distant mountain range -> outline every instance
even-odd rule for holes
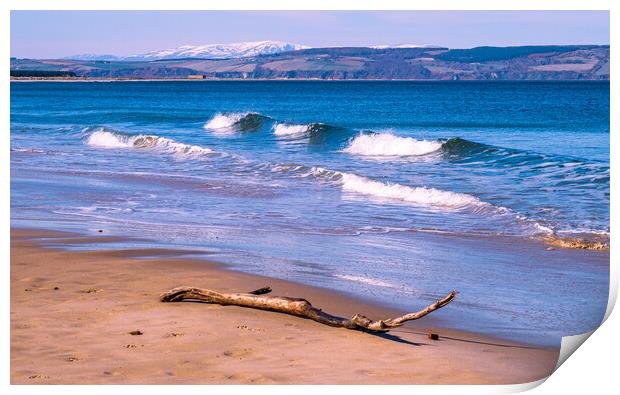
[[[397,44],[393,45],[375,45],[369,46],[369,48],[378,49],[399,48],[442,48],[442,46],[437,45],[425,44],[419,45],[421,44]]]
[[[25,77],[129,78],[133,79],[160,78],[248,79],[311,79],[334,80],[366,79],[439,80],[610,80],[610,47],[598,45],[491,47],[479,47],[468,49],[453,49],[431,46],[408,45],[364,47],[310,48],[288,43],[266,41],[223,45],[186,46],[164,51],[158,51],[121,58],[113,58],[109,55],[82,55],[82,59],[21,59],[11,58],[11,78]]]
[[[228,59],[273,54],[310,48],[303,45],[277,41],[258,41],[256,42],[247,42],[226,44],[192,45],[185,45],[171,49],[151,51],[146,53],[124,56],[86,54],[74,55],[62,58],[69,60],[84,60],[91,61],[95,60],[116,61],[147,61],[184,58],[185,59],[193,58],[206,59]]]

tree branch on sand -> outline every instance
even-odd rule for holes
[[[453,291],[442,299],[417,312],[405,314],[399,317],[380,320],[372,320],[360,314],[355,314],[351,319],[331,315],[313,306],[306,299],[265,295],[270,292],[272,288],[266,287],[247,293],[222,293],[211,290],[191,287],[178,287],[163,293],[160,297],[160,302],[179,302],[189,300],[225,305],[232,305],[284,313],[303,318],[307,318],[326,325],[351,329],[381,332],[385,332],[401,326],[408,321],[419,319],[451,302],[458,293]]]

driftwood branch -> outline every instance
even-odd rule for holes
[[[424,309],[414,313],[410,313],[394,318],[374,321],[358,313],[349,319],[331,315],[313,306],[306,299],[265,295],[272,291],[268,286],[248,293],[220,293],[212,290],[189,287],[178,287],[164,293],[160,297],[161,302],[179,302],[187,300],[196,300],[209,303],[247,307],[284,313],[313,320],[326,325],[343,328],[385,332],[401,326],[408,321],[419,319],[451,302],[458,293],[455,291]]]

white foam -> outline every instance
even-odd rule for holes
[[[342,172],[319,167],[308,167],[292,164],[286,165],[276,165],[272,167],[272,171],[297,173],[297,177],[310,178],[340,186],[344,192],[350,192],[375,198],[439,208],[459,209],[468,207],[476,209],[491,209],[497,212],[505,212],[506,208],[494,206],[469,194],[424,187],[412,187],[394,183],[385,183],[351,173]]]
[[[101,129],[92,133],[85,142],[89,145],[100,148],[117,149],[151,149],[160,152],[182,157],[189,156],[199,156],[213,152],[210,148],[180,143],[168,138],[150,135],[142,135],[130,136]]]
[[[391,288],[395,288],[395,285],[381,280],[375,279],[370,278],[366,277],[350,275],[344,275],[336,274],[335,277],[354,282],[358,282],[376,286],[383,287]]]
[[[320,180],[325,180],[342,182],[343,177],[346,173],[341,172],[327,169],[320,167],[311,167],[304,175],[304,177],[313,177]]]
[[[443,143],[436,141],[418,140],[414,138],[406,137],[400,137],[390,133],[366,134],[362,133],[355,137],[343,151],[350,154],[356,155],[380,157],[387,156],[416,156],[425,155],[440,149]]]
[[[170,139],[161,137],[157,137],[156,147],[162,150],[176,155],[183,156],[199,156],[207,154],[214,152],[208,148],[195,145],[191,145],[180,143]]]
[[[275,165],[271,166],[271,170],[274,172],[282,172],[286,173],[287,172],[296,172],[304,169],[306,167],[302,165],[292,164],[277,164],[279,165]]]
[[[10,150],[11,152],[28,153],[45,153],[45,151],[37,149],[31,148],[11,148]]]
[[[534,222],[533,225],[534,227],[538,232],[550,235],[554,233],[553,229],[552,229],[537,222]]]
[[[340,186],[343,191],[350,192],[375,198],[439,208],[459,209],[464,208],[485,209],[491,209],[495,212],[501,213],[508,210],[502,207],[494,206],[469,194],[424,187],[412,187],[394,183],[385,183],[354,174],[318,167],[309,167],[293,164],[271,166],[273,172],[293,173],[302,178],[312,178],[316,180]]]
[[[462,208],[470,206],[478,207],[490,205],[475,197],[467,194],[441,190],[433,188],[417,187],[411,187],[398,184],[390,184],[372,180],[368,178],[348,173],[342,173],[342,186],[343,190],[357,193],[379,198],[401,201],[414,204],[421,205],[451,208]]]
[[[249,113],[232,113],[226,114],[218,113],[209,120],[204,126],[205,129],[225,129],[230,128],[236,123],[241,120],[245,116]]]
[[[107,131],[103,129],[99,129],[91,134],[86,141],[87,144],[91,146],[103,148],[130,148],[134,143],[129,141],[129,136],[124,136],[113,132]]]
[[[308,125],[289,124],[279,123],[273,126],[272,128],[274,135],[279,136],[283,136],[302,135],[308,132]]]

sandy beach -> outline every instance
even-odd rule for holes
[[[393,316],[399,312],[323,289],[231,271],[221,264],[189,259],[172,250],[68,251],[52,246],[93,242],[92,238],[61,232],[13,229],[11,233],[11,384],[368,384],[496,384],[529,382],[548,376],[555,366],[559,350],[541,348],[434,327],[430,318],[410,323],[383,336],[329,327],[307,320],[281,314],[244,308],[196,303],[160,303],[158,298],[161,293],[174,287],[188,285],[228,292],[243,292],[271,285],[274,295],[302,297],[328,312],[344,316],[360,313],[376,318]],[[440,335],[440,341],[428,340],[426,333],[430,330]],[[107,236],[101,234],[96,241],[103,242]],[[140,331],[141,335],[131,335],[131,331]]]

